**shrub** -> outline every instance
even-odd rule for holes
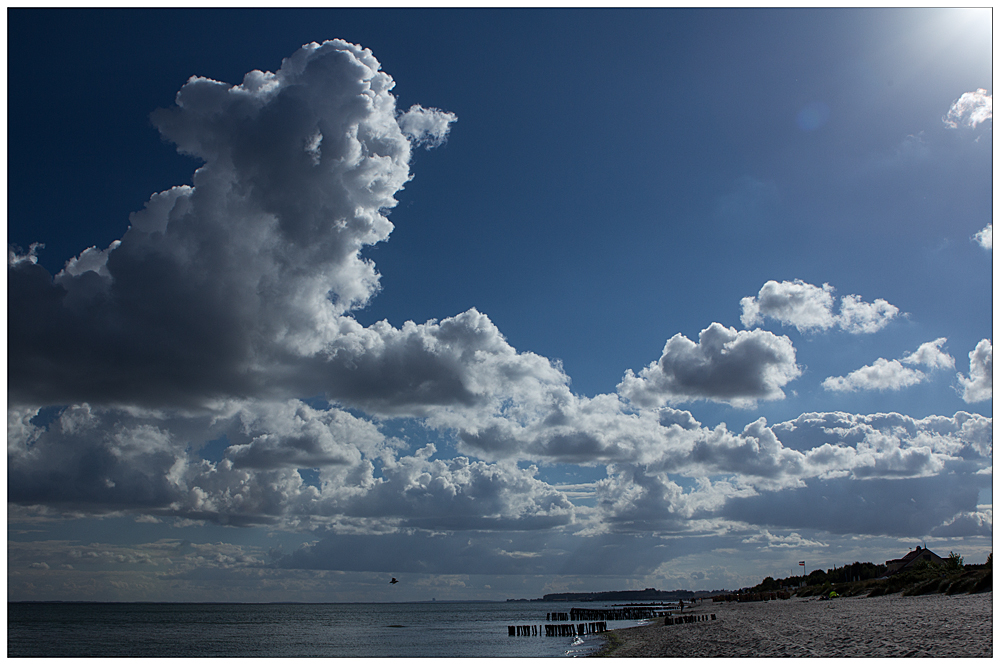
[[[937,579],[931,579],[919,583],[902,591],[902,596],[911,596],[924,595],[932,593],[936,593],[939,591],[942,581]]]
[[[992,590],[992,575],[990,570],[985,575],[978,580],[970,593],[978,593],[990,591]]]
[[[951,582],[950,583],[945,593],[949,595],[953,595],[959,593],[972,593],[978,581],[976,578],[963,576]]]

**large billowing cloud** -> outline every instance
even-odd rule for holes
[[[669,410],[664,420],[675,427],[660,459],[640,464],[623,461],[609,466],[607,478],[592,484],[595,510],[578,510],[576,522],[551,531],[505,532],[499,537],[477,530],[454,547],[414,530],[393,531],[373,541],[334,533],[283,557],[279,564],[286,567],[365,570],[367,565],[416,572],[555,574],[568,570],[581,574],[613,570],[635,573],[648,569],[650,549],[636,547],[644,536],[688,535],[681,540],[659,540],[663,556],[675,556],[698,540],[711,540],[721,547],[732,534],[766,534],[768,540],[803,542],[801,535],[771,536],[768,527],[874,535],[945,534],[956,537],[992,534],[992,510],[977,505],[978,490],[989,486],[992,454],[992,419],[962,412],[950,417],[914,418],[896,413],[862,416],[843,413],[811,413],[768,427],[761,419],[737,434],[720,427],[710,431],[678,411]],[[695,480],[687,488],[676,482],[681,476]],[[399,557],[400,551],[413,551],[413,557]],[[350,556],[355,550],[369,553],[364,557]]]
[[[156,519],[200,520],[238,526],[258,524],[316,529],[320,541],[279,557],[277,567],[449,574],[556,574],[562,572],[628,575],[650,569],[652,556],[667,556],[647,538],[689,534],[687,545],[669,544],[670,557],[695,547],[694,540],[726,539],[767,527],[916,537],[933,532],[955,536],[991,534],[992,520],[977,503],[977,490],[989,486],[992,455],[992,419],[972,414],[916,419],[899,414],[860,416],[842,413],[812,413],[770,427],[760,418],[739,432],[701,426],[689,413],[668,408],[648,413],[608,440],[641,434],[643,445],[607,445],[594,454],[608,462],[607,477],[590,485],[595,508],[575,506],[565,491],[535,477],[539,469],[511,461],[489,463],[462,457],[440,457],[434,444],[406,454],[403,442],[382,435],[370,422],[337,409],[316,409],[299,401],[231,404],[227,412],[195,420],[129,409],[70,407],[45,426],[34,409],[8,410],[8,493],[13,504],[48,506],[49,514],[130,512]],[[547,452],[580,460],[583,452],[556,441],[527,441],[517,460]],[[225,442],[217,460],[201,459],[189,442],[197,431]],[[847,496],[853,523],[834,507]],[[257,558],[240,565],[262,568],[271,565]],[[904,516],[894,520],[886,505],[898,506]]]
[[[825,389],[832,391],[883,390],[897,390],[926,381],[929,375],[911,366],[922,365],[930,369],[954,367],[954,358],[941,350],[941,346],[946,342],[946,338],[939,338],[933,341],[922,344],[917,351],[900,359],[888,360],[879,357],[873,364],[858,369],[843,377],[829,377],[821,383]]]
[[[705,400],[727,402],[737,405],[750,405],[758,401],[784,398],[783,386],[800,375],[801,371],[795,360],[795,350],[789,338],[761,330],[740,331],[714,323],[700,332],[698,344],[678,333],[666,343],[660,359],[642,370],[637,376],[630,369],[618,387],[620,393],[634,403],[645,406]]]
[[[134,508],[154,516],[213,521],[228,524],[319,522],[348,524],[364,520],[366,531],[412,526],[427,528],[536,528],[567,523],[573,519],[573,507],[558,491],[534,478],[537,468],[519,468],[515,463],[489,464],[460,457],[449,460],[431,460],[437,450],[430,444],[410,455],[399,455],[399,442],[386,439],[372,423],[337,409],[319,410],[297,401],[274,404],[233,405],[227,418],[218,415],[195,422],[127,409],[91,408],[86,405],[67,408],[45,427],[31,423],[37,413],[23,408],[8,411],[8,500],[21,504],[43,503],[65,510],[83,510],[100,514]],[[189,436],[200,429],[202,436],[216,436],[227,443],[218,462],[205,459],[191,449]]]
[[[393,227],[384,214],[395,205],[394,195],[409,179],[410,142],[440,144],[455,116],[421,108],[399,115],[390,91],[394,83],[368,50],[340,41],[306,45],[284,61],[277,73],[251,71],[238,86],[193,76],[177,94],[175,106],[152,114],[154,125],[181,151],[205,162],[194,174],[193,187],[181,186],[153,195],[143,210],[132,215],[129,231],[107,249],[91,248],[70,262],[53,278],[37,263],[14,255],[9,260],[9,305],[11,310],[9,384],[11,400],[41,403],[76,401],[194,405],[229,395],[250,396],[271,392],[275,379],[286,385],[301,359],[334,354],[328,345],[343,335],[343,314],[367,302],[379,287],[374,263],[359,256],[363,248],[387,239]]]
[[[899,312],[898,308],[882,299],[876,299],[873,303],[864,302],[858,295],[849,295],[841,298],[839,313],[834,313],[833,287],[828,284],[818,287],[800,280],[777,282],[769,279],[760,290],[756,297],[748,296],[741,300],[742,313],[741,321],[745,327],[761,324],[767,318],[772,318],[784,325],[791,325],[801,332],[829,329],[836,326],[850,333],[872,333],[886,326]]]

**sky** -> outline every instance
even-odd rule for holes
[[[7,600],[329,602],[533,598],[552,592],[628,589],[734,589],[806,570],[897,558],[918,544],[980,564],[992,550],[992,13],[963,9],[129,10],[8,9]]]

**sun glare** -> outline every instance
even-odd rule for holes
[[[988,8],[954,8],[952,9],[942,10],[941,14],[935,17],[936,21],[941,19],[941,29],[964,36],[969,39],[978,40],[992,37],[992,10]]]

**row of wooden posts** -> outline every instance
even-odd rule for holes
[[[572,621],[587,620],[598,620],[602,621],[615,620],[639,620],[666,616],[667,610],[650,607],[636,607],[622,607],[610,609],[571,608],[568,618]]]
[[[547,624],[542,626],[536,625],[516,625],[508,626],[508,636],[533,636],[560,637],[584,635],[604,632],[608,629],[605,621],[574,624]]]
[[[608,627],[606,621],[598,621],[576,624],[515,625],[508,626],[508,636],[531,636],[562,637],[583,635],[606,632]],[[716,614],[708,614],[668,615],[664,617],[664,626],[701,622],[711,620],[716,620]],[[550,613],[546,616],[559,615],[565,613]]]
[[[643,607],[624,607],[626,608],[603,609],[587,609],[573,608],[568,612],[551,612],[546,615],[548,621],[608,620],[633,620],[660,617],[666,615],[666,610]]]
[[[684,623],[693,623],[710,620],[716,620],[716,614],[704,615],[706,614],[698,615],[689,614],[687,615],[667,616],[664,620],[664,625],[676,625]]]

